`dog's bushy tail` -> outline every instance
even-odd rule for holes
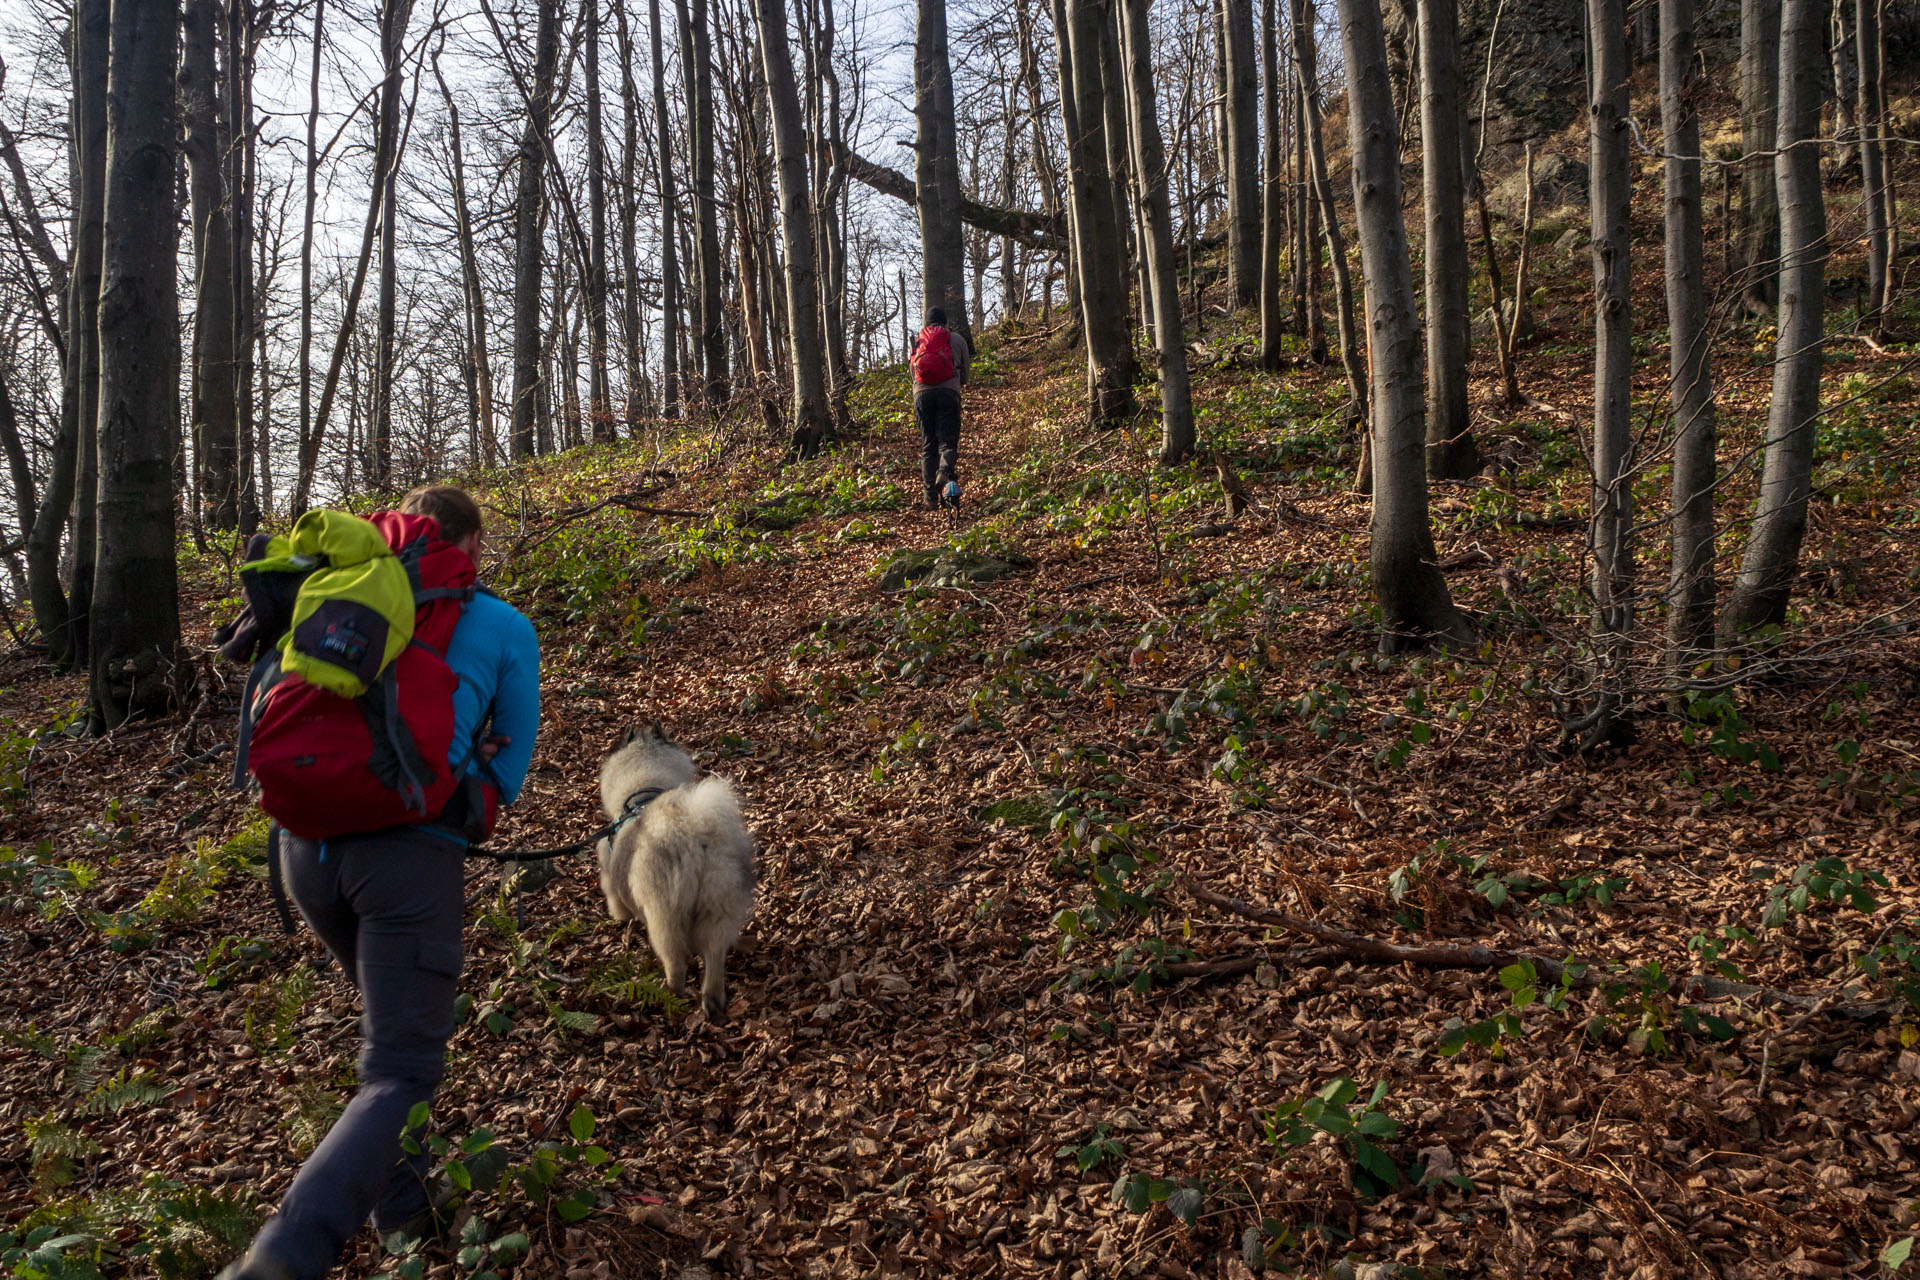
[[[710,776],[693,783],[685,789],[685,797],[682,803],[687,820],[692,824],[712,830],[738,829],[742,824],[741,803],[738,794],[729,782],[720,777]]]

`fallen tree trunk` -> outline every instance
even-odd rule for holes
[[[1068,243],[1066,230],[1059,217],[1037,212],[996,207],[961,197],[961,220],[969,225],[1013,240],[1031,248],[1065,251]],[[900,172],[869,160],[842,145],[838,152],[838,161],[852,178],[881,193],[911,204],[916,202],[916,188],[913,180]]]
[[[1568,968],[1564,962],[1504,949],[1481,946],[1417,946],[1398,944],[1354,933],[1299,916],[1224,896],[1188,879],[1185,887],[1197,900],[1243,918],[1314,938],[1352,958],[1446,969],[1497,969],[1521,962],[1529,963],[1545,983],[1558,984]],[[1707,975],[1683,975],[1674,979],[1678,994],[1708,999],[1750,999],[1763,1005],[1778,1005],[1869,1024],[1886,1021],[1894,1010],[1892,1001],[1866,1002],[1845,1001],[1840,991],[1808,996]],[[1582,988],[1597,986],[1601,977],[1593,965],[1577,974],[1570,985]]]

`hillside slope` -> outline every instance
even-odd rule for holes
[[[477,1255],[432,1254],[426,1275],[469,1275],[490,1244],[524,1276],[1246,1275],[1249,1261],[1318,1275],[1344,1256],[1440,1276],[1867,1275],[1920,1211],[1912,1138],[1920,1091],[1911,1008],[1865,1022],[1670,988],[1663,975],[1735,965],[1745,980],[1821,999],[1853,981],[1858,956],[1912,935],[1916,705],[1910,457],[1885,442],[1904,415],[1899,356],[1843,349],[1828,385],[1863,402],[1825,456],[1849,501],[1819,508],[1794,653],[1819,657],[1678,717],[1648,705],[1639,747],[1603,760],[1560,759],[1554,692],[1574,662],[1585,486],[1570,425],[1547,411],[1487,423],[1490,476],[1436,492],[1441,556],[1488,642],[1468,657],[1374,658],[1363,499],[1349,495],[1332,370],[1202,372],[1199,429],[1245,477],[1262,506],[1228,523],[1211,469],[1153,470],[1148,439],[1080,434],[1077,365],[1031,334],[990,343],[967,413],[962,520],[916,508],[918,445],[897,371],[862,385],[860,435],[824,458],[780,471],[758,445],[664,441],[576,454],[480,482],[493,513],[487,577],[537,621],[546,653],[544,729],[526,794],[495,844],[543,846],[592,830],[597,760],[624,725],[654,715],[745,795],[761,850],[762,903],[736,958],[729,1020],[662,1011],[643,934],[607,922],[587,858],[522,897],[475,861],[464,1019],[434,1121],[454,1141],[488,1128],[516,1163],[578,1124],[551,1199],[524,1185],[477,1199]],[[12,958],[0,1013],[0,1200],[12,1229],[77,1228],[107,1274],[206,1274],[252,1203],[271,1204],[350,1085],[356,1001],[309,936],[282,937],[255,875],[258,821],[225,782],[238,674],[208,665],[191,717],[89,741],[63,731],[81,686],[17,653],[4,659],[8,802],[0,821],[0,937]],[[1196,886],[1381,941],[1493,947],[1607,967],[1564,997],[1523,973],[1387,962],[1221,911]],[[1582,357],[1552,332],[1572,311],[1548,314],[1527,377],[1575,411]],[[229,565],[190,561],[196,641],[232,607]],[[944,552],[933,584],[888,591],[881,580],[906,551]],[[1455,1018],[1474,1033],[1456,1057],[1438,1053]],[[584,1156],[588,1114],[616,1175]],[[369,1234],[351,1274],[382,1268]]]

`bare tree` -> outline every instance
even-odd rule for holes
[[[1102,40],[1112,23],[1111,0],[1065,0],[1066,22],[1062,37],[1070,51],[1070,63],[1063,66],[1063,80],[1070,79],[1072,111],[1066,118],[1071,158],[1072,217],[1083,326],[1087,346],[1089,414],[1092,425],[1104,429],[1118,426],[1132,414],[1135,362],[1128,326],[1125,236],[1108,161],[1106,94],[1108,90],[1102,64]],[[1063,91],[1063,114],[1069,96]]]
[[[92,624],[98,544],[99,444],[101,345],[99,328],[108,140],[108,91],[111,30],[110,0],[76,0],[73,25],[74,228],[69,300],[69,346],[64,378],[63,428],[69,415],[76,442],[76,469],[72,516],[72,559],[67,652],[76,665],[92,664]],[[50,494],[37,519],[36,536],[45,548],[57,548],[60,523],[49,524],[55,504]]]
[[[1224,114],[1227,169],[1229,245],[1229,289],[1235,309],[1254,307],[1259,301],[1261,228],[1259,96],[1259,62],[1254,33],[1253,0],[1220,0],[1226,73]]]
[[[232,267],[232,227],[229,220],[224,161],[227,150],[217,89],[216,38],[221,16],[219,0],[186,0],[179,77],[192,226],[191,235],[195,270],[191,421],[202,510],[195,514],[216,529],[231,530],[239,525],[239,479],[234,306]]]
[[[660,256],[662,281],[661,302],[663,317],[663,411],[668,418],[678,417],[684,387],[680,363],[681,331],[680,275],[677,257],[676,198],[662,50],[659,0],[649,0],[649,9],[660,206]]]
[[[558,0],[539,0],[532,88],[519,148],[519,180],[514,210],[515,228],[513,383],[511,454],[517,459],[534,456],[541,385],[541,315],[543,304],[542,272],[546,202],[545,166],[558,53]]]
[[[1665,266],[1673,436],[1671,498],[1672,540],[1667,632],[1674,674],[1684,675],[1712,645],[1716,607],[1714,493],[1716,474],[1716,431],[1704,273],[1704,250],[1694,0],[1660,0],[1660,100],[1665,154]]]
[[[1857,59],[1859,148],[1862,176],[1862,208],[1867,229],[1869,278],[1867,295],[1861,304],[1862,319],[1883,332],[1890,314],[1892,250],[1884,140],[1886,129],[1880,6],[1883,0],[1854,0]]]
[[[1827,229],[1819,160],[1819,119],[1822,95],[1821,0],[1784,0],[1778,46],[1780,53],[1778,143],[1775,171],[1781,206],[1780,302],[1771,403],[1767,420],[1760,487],[1745,553],[1720,625],[1724,636],[1739,638],[1766,626],[1784,624],[1807,524],[1821,375]]]
[[[1172,465],[1192,454],[1195,436],[1181,319],[1179,289],[1174,263],[1173,236],[1166,166],[1154,95],[1149,0],[1124,0],[1120,13],[1123,54],[1127,70],[1127,108],[1131,139],[1133,184],[1139,217],[1143,226],[1162,398],[1162,465]]]
[[[588,260],[585,266],[584,290],[587,306],[589,385],[587,412],[593,441],[609,444],[614,438],[612,402],[608,363],[608,275],[606,261],[606,214],[605,163],[599,66],[600,24],[600,0],[581,0],[585,74],[589,227]]]
[[[487,304],[480,273],[465,176],[465,161],[459,109],[440,70],[437,50],[433,60],[433,70],[447,110],[449,123],[449,163],[453,195],[455,232],[460,254],[468,352],[467,359],[474,385],[474,411],[478,421],[477,460],[493,466],[497,460],[492,378],[488,350]]]
[[[1470,324],[1467,287],[1471,274],[1465,235],[1461,92],[1457,0],[1418,0],[1418,37],[1421,71],[1421,131],[1426,232],[1425,260],[1427,365],[1427,469],[1432,478],[1464,479],[1479,471],[1479,458],[1472,434],[1468,387]]]
[[[785,252],[789,350],[794,390],[792,449],[798,456],[812,456],[831,429],[820,338],[814,233],[800,109],[789,44],[784,0],[756,0],[755,7],[771,112],[780,195],[782,233]]]
[[[1296,70],[1300,81],[1305,133],[1311,162],[1314,199],[1319,208],[1320,224],[1327,242],[1329,263],[1334,279],[1342,362],[1352,403],[1352,420],[1363,425],[1370,420],[1368,381],[1364,356],[1359,347],[1353,293],[1346,257],[1346,244],[1338,219],[1326,156],[1318,95],[1314,0],[1291,0]],[[1317,246],[1310,246],[1315,256],[1310,260],[1317,263]],[[1362,485],[1370,483],[1363,474]],[[1404,244],[1404,225],[1400,235]]]
[[[1349,131],[1367,313],[1372,341],[1371,418],[1373,482],[1370,558],[1374,593],[1382,611],[1381,651],[1394,652],[1440,640],[1462,646],[1471,642],[1473,630],[1454,605],[1437,564],[1428,507],[1420,336],[1402,205],[1400,149],[1379,0],[1339,0],[1348,95]]]
[[[1590,548],[1593,559],[1591,624],[1595,643],[1597,699],[1580,728],[1585,745],[1624,734],[1629,691],[1627,661],[1634,620],[1634,578],[1632,538],[1634,462],[1631,423],[1630,199],[1628,85],[1631,70],[1626,31],[1626,0],[1593,0],[1589,6],[1590,94],[1590,219],[1595,301],[1594,409]]]
[[[1261,332],[1260,366],[1277,370],[1282,364],[1281,339],[1286,323],[1281,307],[1280,247],[1289,232],[1286,172],[1283,165],[1284,143],[1280,103],[1293,97],[1281,78],[1279,52],[1280,42],[1278,0],[1263,0],[1261,44],[1264,91],[1264,132],[1261,219],[1262,234],[1259,269]],[[1297,276],[1300,265],[1296,255],[1294,265]],[[1304,296],[1296,289],[1297,300]]]
[[[971,345],[974,340],[968,314],[960,208],[961,193],[952,77],[948,58],[946,0],[917,0],[914,63],[916,138],[916,199],[920,221],[923,285],[923,316],[936,307],[945,309],[949,324]]]
[[[1741,0],[1739,86],[1743,153],[1740,234],[1743,288],[1748,307],[1758,312],[1771,311],[1777,296],[1776,272],[1780,253],[1780,214],[1773,158],[1778,110],[1782,0]]]
[[[164,714],[181,668],[172,490],[172,449],[179,411],[175,204],[175,63],[179,42],[179,12],[173,5],[140,0],[118,0],[113,4],[106,104],[105,193],[101,241],[98,548],[91,616],[90,724],[108,730],[131,718]]]

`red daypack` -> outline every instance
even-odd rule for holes
[[[911,359],[911,369],[915,382],[922,386],[936,386],[953,378],[956,373],[950,332],[945,328],[937,325],[929,325],[923,329],[917,337]]]
[[[444,657],[454,629],[475,588],[476,569],[465,552],[440,537],[438,522],[426,516],[384,512],[369,516],[407,570],[415,598],[414,637],[361,698],[345,698],[280,669],[278,648],[266,649],[248,682],[236,782],[249,773],[260,783],[260,806],[285,830],[307,839],[321,839],[436,819],[464,781],[451,768],[454,726],[453,696],[459,682]],[[482,837],[492,824],[497,797],[489,786],[483,795],[468,795],[465,816],[468,834]]]

